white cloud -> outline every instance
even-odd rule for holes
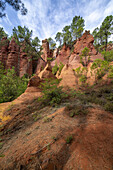
[[[111,0],[106,7],[105,12],[104,10],[104,15],[107,16],[112,14],[113,16],[113,0]]]
[[[54,38],[56,34],[58,31],[62,31],[63,27],[70,24],[72,20],[75,15],[79,15],[83,17],[85,20],[85,29],[91,30],[92,33],[93,29],[100,25],[106,16],[112,14],[113,16],[112,6],[113,8],[113,0],[79,0],[81,1],[75,0],[23,0],[23,1],[25,5],[28,10],[28,12],[26,16],[22,16],[19,11],[17,14],[18,19],[17,17],[16,19],[16,15],[9,18],[8,17],[4,19],[0,20],[0,25],[6,25],[10,27],[10,29],[17,25],[16,21],[17,21],[19,25],[26,26],[31,30],[33,30],[33,37],[37,36],[41,39],[44,39],[50,37]],[[11,20],[14,18],[15,23],[12,24]],[[6,24],[2,24],[2,22],[4,23]]]

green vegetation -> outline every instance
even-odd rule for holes
[[[96,59],[93,63],[91,67],[91,71],[90,72],[91,76],[94,76],[95,78],[95,83],[98,84],[99,80],[101,80],[106,74],[107,78],[108,78],[112,79],[113,77],[113,66],[109,64],[111,63],[106,60]],[[88,77],[87,76],[88,69],[87,68],[85,64],[82,65],[85,67],[79,67],[75,69],[74,68],[75,74],[75,76],[79,79],[77,80],[83,84],[81,85],[85,85]]]
[[[66,141],[67,144],[70,144],[71,143],[73,138],[71,134],[70,136],[67,136]]]
[[[9,35],[7,35],[2,27],[0,27],[0,42],[3,37],[7,37]]]
[[[5,102],[11,101],[18,97],[19,96],[24,92],[27,87],[28,79],[27,79],[24,77],[21,78],[17,76],[16,75],[14,68],[7,70],[7,73],[5,69],[4,71],[2,64],[0,62],[0,69],[1,67],[0,72],[0,103]]]
[[[26,134],[28,137],[31,133],[32,132],[26,132]]]
[[[40,51],[41,47],[40,45],[40,41],[38,37],[36,37],[33,39],[31,38],[33,33],[32,29],[31,32],[25,25],[24,27],[18,26],[16,29],[14,26],[13,33],[12,37],[15,37],[15,40],[16,42],[23,51],[24,52],[26,52],[28,57],[31,59],[34,59],[36,60],[41,57],[41,53]],[[32,58],[31,57],[32,55]]]
[[[59,68],[56,62],[55,65],[52,69],[52,72],[55,76]]]
[[[95,62],[94,61],[91,67],[91,70],[95,73],[93,73],[95,77],[95,82],[97,83],[99,79],[103,79],[102,78],[107,72],[108,74],[108,75],[112,73],[113,66],[111,65],[110,64],[108,61],[104,60],[96,59]]]
[[[4,143],[2,142],[0,142],[0,149],[2,149]]]
[[[82,51],[82,54],[80,58],[80,62],[83,66],[87,66],[90,61],[89,50],[90,52],[89,48],[85,47]]]
[[[52,121],[52,118],[46,117],[44,117],[43,121],[44,123]]]
[[[65,43],[71,47],[72,49],[73,41],[76,40],[77,40],[77,38],[81,37],[82,33],[83,33],[84,27],[85,26],[84,23],[85,22],[83,18],[79,16],[75,16],[72,20],[72,23],[70,25],[66,26],[62,29],[62,32],[59,32],[57,33],[55,38],[58,43],[59,41],[60,48],[63,42],[63,44]]]
[[[85,22],[83,18],[79,16],[75,16],[72,21],[71,25],[71,29],[73,40],[77,40],[78,37],[79,39],[82,35],[84,28],[85,24],[84,26],[84,22]]]
[[[49,48],[53,50],[56,48],[56,44],[54,40],[50,37],[48,39],[49,44]]]
[[[62,62],[60,62],[59,67],[56,62],[55,65],[52,69],[52,72],[55,76],[58,70],[59,71],[59,75],[60,75],[62,70],[64,66]]]
[[[102,87],[94,88],[94,85],[92,89],[90,88],[86,90],[85,91],[84,93],[80,95],[80,93],[77,97],[82,103],[86,103],[86,104],[90,103],[94,103],[100,105],[101,105],[101,107],[105,110],[112,112],[113,112],[113,85],[111,84],[112,85],[107,86],[109,85],[105,85]]]
[[[7,16],[6,15],[4,12],[6,8],[7,3],[8,4],[14,8],[12,9],[16,9],[14,10],[19,11],[20,10],[22,15],[26,15],[27,11],[27,10],[24,6],[24,5],[21,0],[17,1],[19,0],[12,0],[14,1],[10,0],[1,0],[0,3],[0,18]]]
[[[79,67],[74,70],[75,72],[76,77],[80,80],[78,81],[81,82],[83,86],[84,84],[85,86],[85,84],[87,80],[87,71],[88,73],[87,67]]]
[[[62,70],[64,66],[64,64],[60,62],[59,69],[59,75],[60,75]]]
[[[5,155],[4,154],[0,154],[0,157],[5,157]]]
[[[102,54],[104,57],[104,59],[110,62],[112,62],[113,60],[113,50],[109,51],[103,51]]]
[[[105,52],[107,48],[108,40],[109,36],[112,34],[113,28],[113,16],[111,15],[109,16],[107,16],[102,23],[99,29],[98,27],[96,28],[95,28],[92,34],[93,34],[95,42],[95,45],[98,51],[99,46],[104,45],[105,45]]]
[[[67,112],[69,116],[72,117],[79,115],[87,115],[88,111],[87,112],[87,107],[81,103],[78,103],[74,104],[70,104],[66,106],[65,110],[66,114]]]
[[[72,26],[65,26],[62,31],[63,31],[62,35],[63,39],[63,43],[67,43],[66,44],[70,45],[72,41],[71,30],[70,31],[71,27]]]
[[[62,43],[62,33],[60,32],[59,31],[56,35],[55,40],[56,38],[56,42],[59,42],[60,47]]]
[[[41,97],[37,100],[40,101],[45,105],[53,105],[60,104],[65,97],[67,97],[66,92],[65,94],[62,90],[62,89],[61,85],[59,88],[58,85],[60,81],[61,80],[55,79],[45,79],[44,83],[41,83],[40,87],[42,90],[42,97]]]

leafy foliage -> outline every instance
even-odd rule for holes
[[[61,62],[60,61],[59,70],[59,75],[60,75],[62,70],[64,66],[65,65]]]
[[[59,31],[56,35],[55,40],[56,38],[56,43],[58,40],[60,47],[62,43],[62,33],[60,32]]]
[[[45,105],[49,105],[60,104],[67,95],[62,91],[62,87],[60,86],[61,87],[57,87],[60,81],[61,80],[55,79],[45,79],[44,83],[41,83],[40,88],[42,89],[42,93],[43,93],[42,97],[41,97],[37,100],[40,101]]]
[[[67,144],[70,144],[71,143],[73,138],[71,134],[70,136],[67,136],[66,141]]]
[[[12,9],[16,9],[14,10],[19,11],[20,10],[22,15],[26,15],[27,11],[27,10],[24,6],[24,5],[21,0],[1,0],[0,3],[0,10],[1,10],[0,14],[0,18],[5,17],[3,16],[7,16],[6,15],[4,12],[6,8],[6,4],[8,4],[14,8]]]
[[[87,66],[90,60],[89,52],[89,48],[85,47],[82,51],[82,54],[80,58],[80,62],[83,66]]]
[[[40,51],[41,47],[40,45],[40,41],[38,37],[33,38],[35,39],[30,38],[32,37],[32,32],[33,34],[32,30],[30,31],[27,27],[23,26],[25,27],[18,26],[18,28],[15,28],[14,26],[13,33],[12,37],[15,37],[15,39],[17,43],[21,48],[23,51],[27,53],[28,57],[31,57],[32,55],[33,59],[37,59],[41,57],[41,53]]]
[[[52,69],[52,72],[55,76],[59,68],[56,62],[55,65]]]
[[[0,42],[3,37],[7,37],[9,35],[7,35],[2,27],[0,27]]]
[[[108,73],[111,67],[110,65],[109,67],[109,62],[104,60],[98,59],[97,58],[93,64],[92,63],[91,70],[93,70],[95,75],[95,80],[96,82],[100,79],[107,73]]]
[[[27,87],[28,79],[27,79],[24,77],[20,78],[16,76],[14,69],[14,68],[7,70],[7,73],[6,70],[5,71],[0,63],[0,69],[1,67],[0,72],[0,103],[14,100],[16,98],[24,92]]]
[[[84,68],[81,67],[79,67],[74,70],[75,72],[76,77],[80,79],[79,80],[82,84],[83,85],[86,83],[87,79],[87,71],[88,73],[87,67],[82,67]]]
[[[103,51],[102,54],[103,55],[105,60],[112,62],[113,60],[113,50],[109,51]]]
[[[103,85],[105,86],[94,89],[94,86],[92,89],[88,89],[83,93],[85,94],[79,95],[78,94],[78,99],[82,102],[84,102],[88,104],[89,103],[94,103],[102,106],[103,108],[104,109],[108,111],[113,112],[113,84],[109,85],[110,86],[106,85]]]
[[[83,32],[84,28],[85,25],[84,24],[84,19],[83,18],[79,16],[75,16],[72,21],[71,25],[71,29],[73,40],[75,40],[76,39],[77,41],[77,38],[81,37],[81,36]]]
[[[48,38],[49,46],[50,49],[55,49],[56,48],[56,44],[54,40],[50,37]]]
[[[111,15],[110,15],[106,17],[102,23],[99,29],[98,27],[96,28],[95,28],[92,34],[93,34],[95,42],[95,44],[97,48],[97,50],[100,45],[105,45],[105,50],[106,52],[108,41],[108,39],[113,32],[113,16]]]
[[[71,31],[70,28],[72,27],[68,26],[65,26],[62,31],[63,31],[62,35],[63,39],[63,43],[65,43],[69,45],[70,43],[71,45],[72,39]]]
[[[55,76],[56,74],[59,69],[59,75],[60,75],[62,70],[64,66],[64,65],[61,61],[58,67],[57,63],[54,64],[56,65],[52,68],[52,72]]]

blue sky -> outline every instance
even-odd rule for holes
[[[83,17],[85,20],[85,29],[89,30],[92,32],[94,28],[95,28],[101,24],[105,17],[109,15],[113,15],[113,0],[21,0],[24,2],[25,6],[28,10],[28,12],[26,16],[22,16],[19,12],[14,11],[13,8],[7,5],[6,12],[7,16],[4,18],[0,19],[0,27],[3,27],[8,34],[11,35],[12,31],[13,28],[19,26],[17,25],[26,26],[31,30],[33,30],[33,37],[34,37],[38,36],[40,40],[51,37],[54,38],[57,32],[62,31],[63,27],[67,25],[70,25],[72,20],[75,15],[79,15]],[[112,40],[113,42],[113,37]]]

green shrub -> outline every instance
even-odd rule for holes
[[[82,50],[82,54],[80,58],[80,62],[83,66],[87,66],[90,60],[90,58],[89,53],[90,49],[86,47]]]
[[[110,61],[110,62],[113,61],[113,50],[109,51],[103,51],[102,54],[103,55],[105,60]]]
[[[73,138],[71,134],[70,136],[67,136],[66,141],[67,144],[70,144],[71,143]]]
[[[60,75],[63,68],[64,67],[63,63],[60,62],[59,69],[59,75]]]
[[[74,117],[76,115],[86,115],[88,112],[86,108],[83,104],[78,104],[74,105],[67,105],[65,109],[65,110],[68,114],[70,117]]]
[[[113,67],[112,64],[109,68],[108,78],[113,79]]]
[[[46,117],[44,117],[43,121],[44,123],[52,121],[52,118]]]
[[[98,59],[96,59],[95,62],[94,61],[91,67],[91,71],[92,69],[94,71],[95,79],[96,83],[99,79],[101,79],[107,72],[108,74],[110,69],[109,62],[104,60]]]
[[[52,72],[55,76],[59,68],[56,62],[55,65],[52,69]]]
[[[113,112],[113,103],[112,102],[108,102],[104,105],[104,109],[107,111],[109,111]]]
[[[0,71],[0,103],[5,102],[11,101],[18,97],[19,96],[24,92],[27,87],[28,81],[29,80],[24,77],[21,78],[17,76],[16,75],[14,68],[14,67],[11,69],[7,70],[7,73],[4,69],[3,71],[3,67]],[[1,63],[0,66],[1,68]]]
[[[61,85],[60,87],[57,87],[60,81],[61,80],[55,79],[45,79],[44,83],[41,83],[40,88],[42,89],[42,93],[43,93],[42,97],[41,97],[37,100],[40,101],[45,105],[49,105],[60,104],[62,102],[63,98],[67,97],[66,92],[65,94],[62,90],[62,89]]]
[[[84,75],[80,75],[82,76],[79,78],[79,81],[85,83],[87,79],[88,78]]]

